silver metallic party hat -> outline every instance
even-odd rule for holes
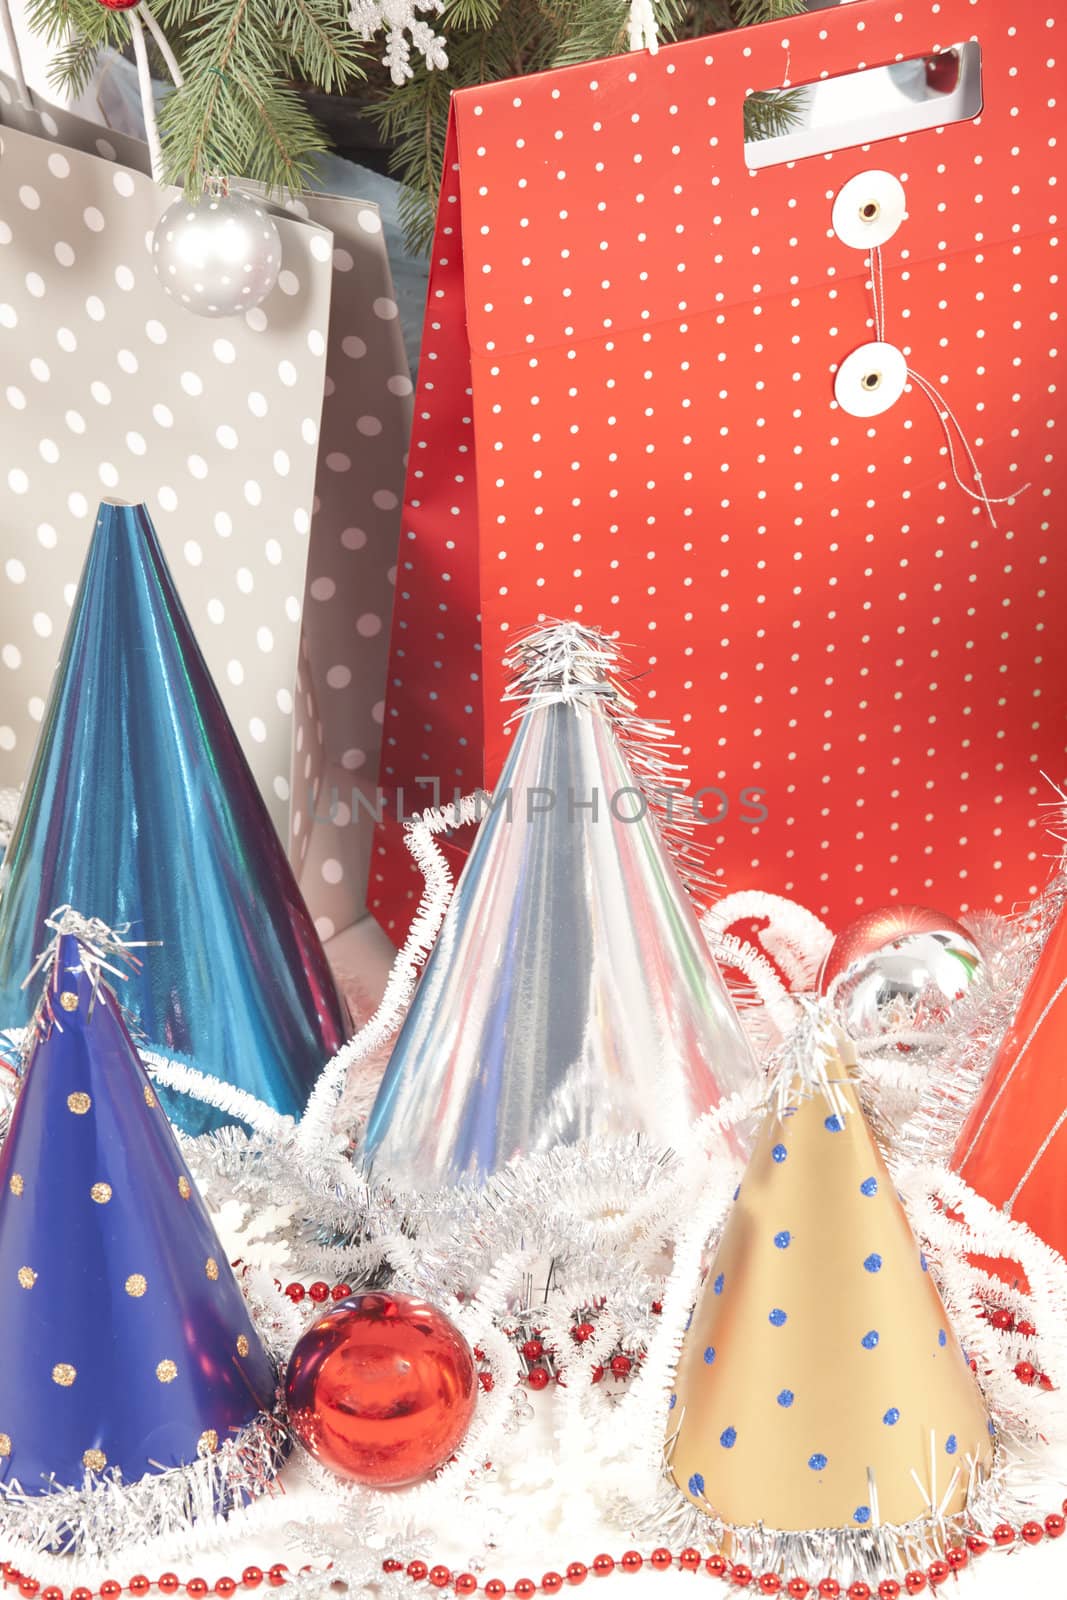
[[[517,674],[508,698],[520,702],[514,742],[389,1063],[368,1123],[364,1151],[376,1174],[416,1189],[485,1178],[514,1157],[590,1137],[642,1133],[667,1146],[697,1117],[751,1082],[756,1064],[721,977],[708,952],[676,860],[689,866],[680,781],[670,761],[669,729],[637,719],[616,675],[621,660],[611,641],[575,623],[559,623],[527,636],[507,662]]]

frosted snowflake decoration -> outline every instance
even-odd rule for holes
[[[290,1251],[288,1243],[278,1235],[292,1223],[291,1212],[281,1207],[268,1206],[255,1210],[241,1202],[232,1199],[223,1203],[214,1214],[212,1219],[228,1260],[233,1261],[239,1259],[246,1264],[275,1272],[288,1261]]]
[[[386,34],[386,49],[381,61],[388,67],[394,85],[400,86],[414,75],[412,50],[422,56],[428,69],[441,70],[449,66],[445,41],[419,13],[441,14],[445,0],[353,0],[350,16],[351,29],[366,43],[380,33]]]
[[[657,53],[659,47],[657,19],[653,0],[631,0],[628,22],[628,41],[630,50],[637,51],[647,49],[653,54]]]

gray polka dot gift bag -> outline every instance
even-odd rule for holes
[[[0,76],[0,786],[20,786],[29,766],[99,501],[108,498],[146,505],[206,659],[323,938],[345,929],[364,909],[368,831],[352,825],[354,786],[376,782],[393,571],[412,389],[379,213],[371,203],[321,194],[256,209],[281,246],[274,286],[258,304],[237,315],[199,315],[163,289],[153,261],[153,233],[177,190],[160,190],[150,177],[147,145],[44,102]]]

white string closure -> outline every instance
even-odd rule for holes
[[[962,425],[945,398],[935,385],[908,365],[907,375],[931,403],[942,429],[953,477],[958,487],[971,498],[983,505],[994,530],[998,525],[993,506],[1014,503],[1016,497],[1032,486],[1028,482],[1007,496],[992,496],[987,492],[980,467]],[[881,342],[886,342],[886,303],[882,246],[874,246],[869,255],[875,336]],[[961,475],[953,429],[966,457],[976,489],[972,488]]]

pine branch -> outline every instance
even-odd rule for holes
[[[59,50],[50,63],[48,73],[49,84],[68,93],[74,97],[81,95],[91,82],[94,74],[100,47],[98,42],[85,34],[75,36]]]
[[[783,20],[803,14],[807,9],[805,0],[735,0],[732,6],[733,20],[737,26],[748,26],[772,21]]]
[[[276,0],[276,23],[279,41],[306,78],[326,93],[343,93],[357,79],[365,76],[363,64],[367,56],[348,24],[346,5],[335,0]]]
[[[318,33],[325,0],[292,6],[287,36],[281,37],[277,19],[277,0],[207,0],[196,8],[184,51],[185,86],[167,97],[161,117],[167,176],[197,194],[212,173],[248,176],[274,189],[300,189],[314,168],[314,156],[325,147],[321,132],[288,80],[288,60],[295,52],[321,67],[323,50]]]
[[[299,192],[313,172],[315,165],[314,156],[319,148],[315,133],[315,126],[295,91],[280,89],[260,95],[253,83],[237,74],[237,83],[247,97],[259,125],[259,135],[254,146],[256,153],[245,175],[265,183],[268,187]]]
[[[746,141],[755,141],[783,135],[795,127],[804,102],[804,91],[799,89],[759,91],[747,97],[744,106],[744,133]]]
[[[410,83],[384,91],[369,109],[385,140],[392,145],[391,168],[405,183],[401,216],[410,248],[425,250],[430,246],[447,126],[449,90],[618,53],[627,47],[629,0],[449,0],[439,24],[447,37],[449,68],[444,74],[418,66]],[[774,20],[804,10],[803,0],[733,0],[660,0],[654,0],[661,38],[698,37],[734,26],[743,13],[746,23]],[[744,109],[745,138],[758,139],[784,132],[795,123],[801,98],[797,91],[768,91],[748,97]]]
[[[128,28],[117,15],[98,4],[96,0],[30,0],[26,13],[31,29],[43,35],[48,43],[60,46],[49,67],[48,80],[55,87],[78,95],[91,81],[98,51],[104,46],[120,44],[128,38]]]
[[[500,18],[501,6],[498,0],[453,0],[445,9],[442,21],[445,27],[457,31],[472,31],[476,29],[487,31],[496,25]]]
[[[298,189],[309,176],[326,140],[293,86],[294,77],[331,95],[347,91],[363,75],[367,56],[349,22],[349,0],[154,0],[155,15],[178,49],[186,82],[164,99],[161,120],[167,177],[196,194],[213,173],[251,177],[274,189]],[[392,167],[406,184],[401,210],[410,241],[424,246],[430,241],[452,90],[618,53],[628,45],[629,0],[449,0],[431,27],[447,39],[448,70],[430,70],[420,56],[434,36],[421,21],[422,39],[410,45],[413,77],[400,85],[374,91],[367,109],[392,147]],[[26,0],[30,26],[57,47],[52,80],[79,91],[90,81],[100,46],[123,46],[129,38],[127,19],[92,0]],[[653,0],[661,38],[680,39],[796,15],[805,9],[804,0]],[[768,138],[793,126],[800,102],[796,91],[765,91],[748,97],[744,111],[746,138]],[[397,32],[388,41],[387,64],[403,69],[409,47]],[[393,26],[386,10],[382,29]]]
[[[627,47],[628,36],[629,0],[580,0],[544,0],[546,12],[553,16],[560,33],[559,43],[553,55],[553,65],[569,65],[620,53]]]
[[[74,0],[29,0],[26,10],[26,17],[32,31],[43,36],[49,44],[65,38],[70,31],[81,31],[78,23],[82,20],[77,14],[80,9]]]

